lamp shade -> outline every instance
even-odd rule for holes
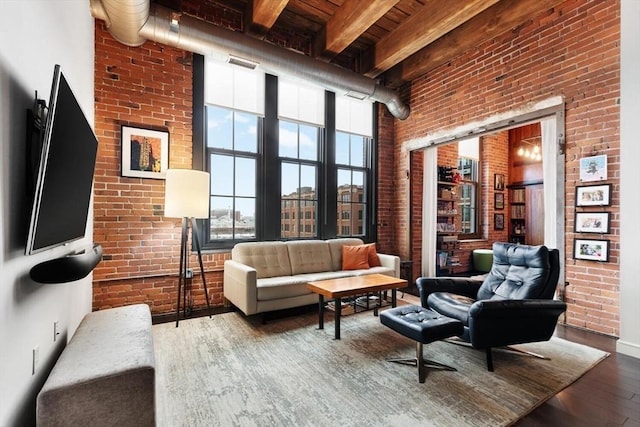
[[[208,218],[209,214],[210,178],[207,172],[185,169],[168,169],[166,172],[165,187],[165,208],[164,217],[177,218],[190,217],[197,218]]]

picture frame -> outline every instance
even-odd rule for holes
[[[602,184],[600,185],[580,186],[576,186],[575,203],[575,207],[602,206],[609,206],[611,203],[611,184]]]
[[[607,155],[599,155],[597,156],[593,156],[582,158],[580,160],[580,165],[579,174],[581,182],[602,181],[607,179]]]
[[[494,213],[494,230],[504,230],[504,214],[500,213],[496,213],[495,215]]]
[[[574,241],[574,259],[587,260],[593,261],[608,262],[609,258],[609,250],[610,242],[609,240],[589,239],[580,239],[576,238]]]
[[[132,177],[156,179],[165,179],[166,171],[169,166],[169,132],[165,130],[157,130],[133,126],[121,125],[121,175],[124,177]]]
[[[503,191],[505,187],[505,183],[504,181],[505,179],[504,174],[494,174],[494,190],[496,190]]]
[[[610,225],[610,212],[575,212],[574,231],[578,233],[594,233],[605,234],[609,233]]]
[[[503,210],[504,208],[504,193],[494,193],[494,208],[497,210]]]

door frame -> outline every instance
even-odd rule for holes
[[[558,249],[560,253],[561,270],[559,280],[560,285],[565,283],[565,165],[565,110],[564,99],[558,96],[511,111],[494,115],[480,121],[468,123],[454,128],[441,130],[423,137],[405,142],[402,148],[407,154],[409,158],[409,175],[413,176],[411,169],[411,154],[415,151],[436,149],[440,146],[458,140],[479,137],[537,122],[547,119],[555,119],[555,163],[546,166],[549,172],[545,172],[545,190],[550,192],[549,198],[556,201],[555,206],[545,206],[545,230],[549,230],[553,236],[545,236],[545,244]],[[435,257],[427,256],[422,256],[421,276],[435,276]],[[409,231],[407,245],[413,255],[412,206],[412,198],[408,196],[407,205]],[[435,253],[435,238],[428,242],[422,241],[422,253]],[[423,223],[431,223],[426,216],[436,217],[435,207],[428,212],[422,211]],[[437,170],[432,170],[424,174],[425,179],[437,180]]]

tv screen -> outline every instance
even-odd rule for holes
[[[39,163],[27,242],[26,253],[31,254],[71,242],[84,237],[91,196],[98,141],[60,68],[57,64],[54,70],[53,80],[43,135],[42,148]]]

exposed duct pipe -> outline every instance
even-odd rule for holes
[[[90,0],[92,16],[105,21],[110,32],[118,41],[130,46],[139,46],[148,40],[200,54],[226,58],[231,55],[258,63],[265,72],[276,75],[286,75],[307,80],[335,93],[384,103],[394,117],[403,120],[409,116],[409,107],[401,101],[395,91],[378,84],[374,80],[356,73],[271,44],[206,22],[199,19],[178,13],[158,5],[149,5],[149,0]]]

